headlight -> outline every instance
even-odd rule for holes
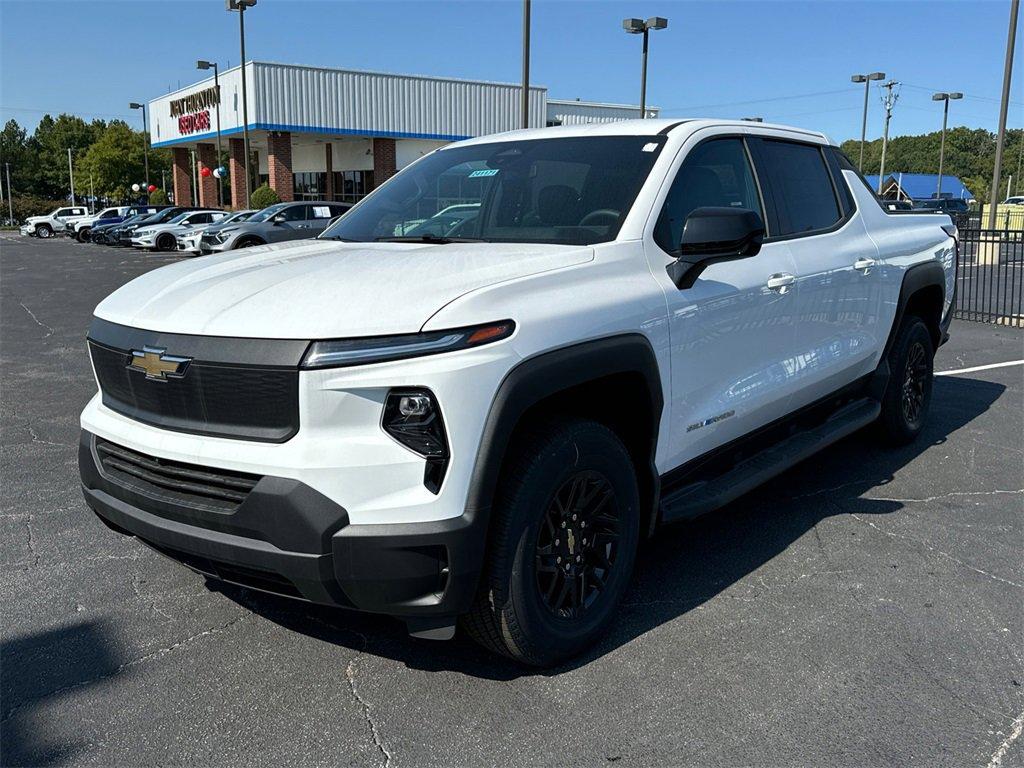
[[[449,453],[442,415],[436,399],[431,391],[423,388],[396,389],[389,392],[385,404],[381,424],[384,431],[398,442],[426,460],[423,482],[426,488],[435,494],[439,492],[448,463]]]
[[[512,335],[516,325],[511,319],[473,327],[413,334],[318,341],[311,344],[302,362],[302,367],[308,369],[340,367],[383,362],[472,348],[504,339]]]

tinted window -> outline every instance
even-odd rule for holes
[[[663,136],[590,136],[478,143],[438,150],[402,171],[326,231],[324,236],[357,241],[443,236],[499,242],[529,242],[587,244],[613,240],[664,144]],[[463,215],[453,222],[449,213],[458,205]]]
[[[762,144],[764,156],[771,181],[780,220],[781,234],[794,234],[829,228],[840,220],[841,215],[830,176],[819,146],[772,140],[765,140]]]
[[[678,250],[685,220],[694,209],[702,207],[727,207],[753,210],[764,218],[753,175],[742,140],[736,137],[709,141],[699,145],[687,155],[670,189],[655,228],[654,237],[659,246],[670,253]]]
[[[281,213],[283,216],[284,221],[302,221],[309,218],[309,206],[303,205],[299,205],[286,208]]]
[[[73,209],[68,208],[58,209],[55,215],[57,217],[66,217],[72,215]]]

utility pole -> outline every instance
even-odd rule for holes
[[[76,199],[74,185],[72,154],[72,150],[70,147],[67,149],[69,169],[69,178],[71,197],[71,202],[72,206],[76,205]]]
[[[996,206],[998,196],[1002,157],[1005,139],[1007,116],[1012,73],[1012,68],[1019,7],[1019,0],[1011,0],[1008,35],[1006,49],[998,132],[989,206],[987,229],[991,230],[995,228]]]
[[[89,178],[90,200],[90,214],[95,213],[95,200],[93,178],[93,174],[90,169]]]
[[[885,116],[883,140],[879,177],[878,194],[881,195],[884,182],[884,173],[890,122],[894,105],[898,99],[899,95],[898,91],[893,90],[900,84],[894,80],[889,80],[880,87],[886,89],[886,94],[883,98],[883,104],[885,108]]]
[[[5,161],[7,187],[7,191],[9,214],[10,222],[14,225],[12,190],[10,178],[10,163]]]
[[[529,79],[530,57],[531,11],[531,0],[523,0],[522,35],[522,79],[521,112],[522,123],[521,128],[529,128]]]

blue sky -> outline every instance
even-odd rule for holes
[[[996,128],[1010,0],[833,2],[644,0],[640,2],[533,0],[532,82],[548,86],[550,97],[632,103],[638,101],[640,40],[620,30],[622,17],[659,15],[669,17],[669,29],[652,33],[648,103],[662,107],[666,116],[763,117],[825,131],[840,141],[859,135],[863,91],[849,82],[851,73],[880,70],[904,83],[892,123],[893,135],[923,133],[941,126],[940,105],[929,100],[932,90],[960,90],[967,98],[951,105],[950,125]],[[0,116],[32,127],[45,112],[139,121],[126,107],[130,100],[146,100],[199,79],[194,60],[215,57],[224,65],[238,63],[237,15],[226,12],[223,0],[78,0],[0,0]],[[520,79],[520,2],[448,2],[261,0],[247,16],[247,55],[251,59],[516,82]],[[1009,127],[1024,127],[1024,31],[1019,31]],[[871,95],[868,136],[881,135],[882,113],[878,92]]]

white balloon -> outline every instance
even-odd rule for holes
[[[221,177],[221,173],[220,168],[217,168],[213,170],[213,176],[216,178],[220,179]]]
[[[141,190],[140,184],[136,183],[131,186],[132,191],[137,193]]]

